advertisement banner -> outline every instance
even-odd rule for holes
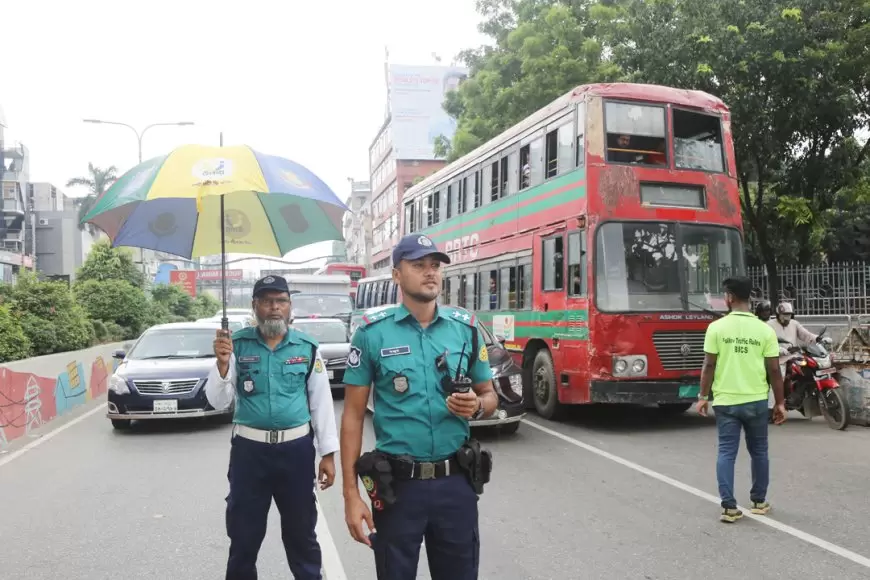
[[[468,75],[467,69],[461,67],[389,65],[389,97],[391,116],[392,143],[397,160],[435,160],[434,149],[434,140],[440,135],[452,140],[457,124],[443,109],[443,103],[447,92],[456,88]]]
[[[192,297],[195,297],[197,292],[196,279],[196,271],[190,270],[174,270],[170,272],[170,284],[179,286]]]
[[[197,278],[198,280],[209,281],[221,280],[221,270],[219,269],[212,269],[196,271]],[[226,280],[242,280],[244,272],[242,269],[226,269]]]

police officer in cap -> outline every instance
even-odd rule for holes
[[[321,552],[315,533],[316,514],[315,493],[315,438],[321,459],[317,476],[322,490],[331,487],[335,476],[334,454],[339,448],[329,379],[317,343],[312,337],[290,327],[291,301],[286,279],[268,275],[255,283],[252,305],[257,325],[236,331],[230,339],[228,331],[219,330],[213,346],[217,361],[205,388],[208,401],[215,409],[226,409],[235,401],[234,423],[228,474],[230,491],[227,497],[226,523],[230,544],[226,580],[257,580],[256,559],[266,532],[267,517],[273,497],[281,517],[282,540],[291,572],[297,580],[321,580]]]
[[[424,537],[432,580],[476,580],[479,558],[478,497],[469,480],[457,466],[458,453],[470,437],[469,419],[489,416],[497,409],[498,401],[491,382],[492,375],[485,345],[472,314],[463,309],[437,305],[442,279],[441,265],[451,263],[427,236],[416,234],[404,237],[394,249],[392,277],[402,290],[402,304],[365,318],[354,334],[344,380],[346,387],[341,432],[342,465],[346,523],[353,538],[374,548],[378,580],[410,580],[416,578],[421,545]],[[370,388],[374,388],[376,450],[389,459],[396,502],[386,507],[373,500],[375,518],[358,490],[356,465],[361,452],[363,425]],[[456,374],[467,376],[472,387],[468,392],[445,392],[445,387]],[[362,480],[368,492],[371,482],[367,475]]]

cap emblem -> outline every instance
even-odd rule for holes
[[[420,236],[417,240],[418,244],[425,247],[430,247],[434,244],[433,243],[428,237],[424,236]]]
[[[275,278],[271,276],[265,278],[261,281],[265,284],[270,284],[275,282]]]

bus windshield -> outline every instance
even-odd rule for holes
[[[596,254],[596,302],[599,310],[612,312],[641,311],[707,310],[727,311],[721,283],[730,276],[743,274],[742,244],[739,232],[730,228],[708,225],[672,223],[609,222],[601,226],[597,233]]]
[[[294,316],[299,317],[305,317],[313,315],[323,317],[330,317],[349,316],[353,309],[353,304],[349,296],[343,295],[312,295],[308,294],[302,295],[297,294],[293,296],[293,300],[292,305]]]

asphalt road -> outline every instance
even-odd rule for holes
[[[664,419],[652,410],[584,409],[557,425],[532,416],[514,436],[478,434],[495,455],[494,477],[480,500],[482,542],[480,579],[680,579],[867,578],[870,574],[870,504],[867,500],[870,429],[855,426],[844,432],[831,431],[819,418],[811,422],[798,418],[773,430],[771,446],[773,484],[769,498],[775,508],[768,523],[748,517],[734,525],[719,523],[716,501],[714,421],[690,414]],[[222,579],[228,543],[223,525],[230,426],[196,421],[144,423],[129,433],[114,432],[99,410],[19,455],[23,441],[0,456],[0,579]],[[344,525],[340,486],[320,495],[321,511],[320,534],[328,580],[375,578],[370,549],[351,541]],[[277,513],[273,508],[259,566],[261,579],[289,578],[280,542]],[[748,461],[743,451],[738,461],[738,498],[748,503]],[[429,579],[423,551],[419,577]],[[374,442],[369,424],[365,448]]]

